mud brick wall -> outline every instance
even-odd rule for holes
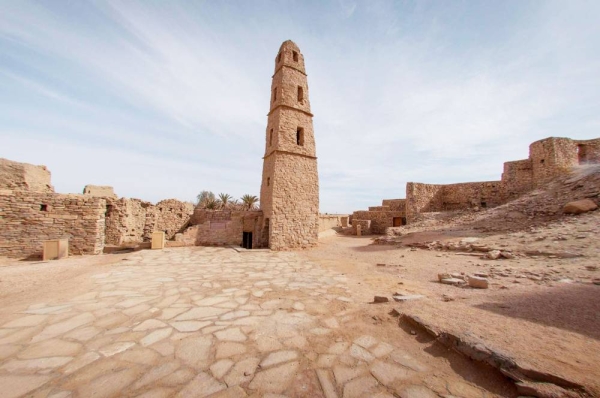
[[[355,211],[353,214],[353,222],[352,224],[354,229],[357,221],[371,220],[370,229],[373,234],[381,234],[385,233],[386,228],[393,227],[393,217],[404,217],[406,212],[394,211]]]
[[[18,258],[30,258],[41,257],[43,248],[43,241],[69,237],[69,250],[71,254],[101,254],[104,247],[105,215],[106,204],[105,199],[80,195],[65,195],[61,194],[3,190],[0,194],[0,255]]]
[[[502,177],[501,176],[504,192],[504,196],[506,200],[511,200],[533,189],[533,182],[532,163],[531,159],[526,159],[517,161],[505,162]]]
[[[264,246],[263,237],[261,234],[261,228],[263,221],[263,211],[212,210],[200,209],[196,209],[190,221],[190,227],[184,231],[182,240],[186,246],[219,246],[234,245],[239,246],[242,244],[243,232],[252,232],[253,248],[260,248]]]
[[[17,162],[2,158],[0,158],[0,189],[39,192],[54,192],[54,188],[51,184],[51,172],[44,166],[38,166],[30,164]]]

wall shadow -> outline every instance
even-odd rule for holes
[[[534,292],[522,294],[474,306],[481,309],[505,316],[522,319],[544,325],[551,326],[581,334],[600,341],[600,286],[589,284],[565,284],[561,286],[556,286],[542,292]]]

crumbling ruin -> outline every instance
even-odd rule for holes
[[[56,194],[50,182],[50,173],[45,166],[37,166],[0,159],[0,256],[19,257],[40,257],[44,240],[69,239],[70,252],[76,254],[99,254],[105,250],[105,246],[122,247],[137,247],[150,241],[154,231],[163,231],[167,239],[176,240],[178,245],[242,245],[247,249],[266,247],[276,250],[313,246],[317,243],[319,228],[340,223],[339,217],[318,217],[319,198],[317,162],[304,59],[297,45],[291,41],[286,41],[281,46],[276,57],[271,93],[272,97],[267,123],[260,210],[208,210],[174,199],[164,200],[156,204],[133,198],[118,198],[111,186],[86,185],[82,194]]]
[[[534,189],[548,183],[557,177],[566,174],[574,167],[579,165],[600,163],[600,139],[576,140],[565,138],[550,137],[530,144],[528,159],[505,162],[501,180],[494,181],[446,184],[431,184],[408,182],[406,186],[406,199],[384,200],[381,206],[370,207],[368,211],[356,211],[353,215],[353,233],[356,234],[357,225],[361,224],[361,233],[366,234],[370,233],[383,234],[386,228],[399,226],[413,222],[423,213],[485,208],[495,207],[513,200]]]

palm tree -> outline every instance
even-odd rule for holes
[[[221,193],[217,196],[219,196],[220,203],[222,208],[226,208],[229,207],[229,206],[233,200],[233,197],[230,195],[225,193]]]
[[[257,202],[258,204],[259,198],[257,197],[252,195],[246,194],[241,197],[241,201],[242,201],[246,210],[251,210],[255,209]]]
[[[204,208],[210,210],[214,210],[218,209],[219,205],[219,204],[218,200],[214,199],[207,199],[204,203]]]

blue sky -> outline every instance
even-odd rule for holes
[[[382,198],[403,198],[406,181],[444,183],[500,179],[503,161],[526,158],[530,142],[550,136],[566,136],[581,139],[600,137],[600,2],[596,1],[205,1],[52,1],[0,0],[0,157],[49,166],[57,192],[81,192],[85,184],[112,185],[118,195],[156,201],[168,198],[191,200],[203,189],[234,195],[259,194],[270,87],[276,53],[283,40],[295,40],[305,57],[319,161],[321,212],[348,212],[379,204]]]

